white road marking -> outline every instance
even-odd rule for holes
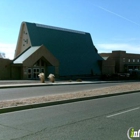
[[[140,107],[136,107],[138,108],[135,108],[121,112],[107,116],[105,117],[109,118],[112,117],[126,113],[136,110],[140,109]]]

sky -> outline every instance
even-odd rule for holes
[[[91,33],[92,40],[99,53],[111,52],[114,50],[123,50],[129,53],[133,53],[140,54],[140,0],[0,0],[0,16],[1,20],[0,25],[0,52],[4,52],[7,58],[12,59],[14,58],[14,54],[16,47],[17,42],[20,28],[22,22],[25,21],[33,23],[37,23],[47,25],[64,28],[87,32]]]

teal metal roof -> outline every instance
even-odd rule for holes
[[[24,61],[32,54],[40,48],[40,46],[34,46],[36,47],[32,47],[28,49],[18,57],[13,61],[13,64],[22,64],[23,62]]]
[[[91,70],[95,73],[100,73],[100,69],[98,65],[98,60],[102,60],[102,58],[98,55],[97,50],[93,44],[90,34],[85,32],[78,31],[66,29],[61,28],[38,24],[25,22],[26,23],[30,38],[32,46],[38,46],[42,45],[46,46],[49,51],[58,59],[60,63],[59,72],[60,75],[73,75],[90,74]]]

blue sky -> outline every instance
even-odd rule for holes
[[[140,54],[140,0],[0,0],[0,16],[1,20],[0,25],[0,51],[5,53],[7,58],[13,59],[19,33],[21,22],[24,21],[43,24],[48,25],[65,28],[87,32],[91,34],[93,42],[97,49],[99,53],[104,52],[110,52],[113,50],[124,50],[130,53],[135,53]]]

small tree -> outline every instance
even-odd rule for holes
[[[44,73],[41,73],[38,75],[41,81],[41,83],[45,83],[45,77]]]
[[[54,74],[49,74],[48,79],[49,77],[49,79],[53,84],[55,82],[55,78]]]

